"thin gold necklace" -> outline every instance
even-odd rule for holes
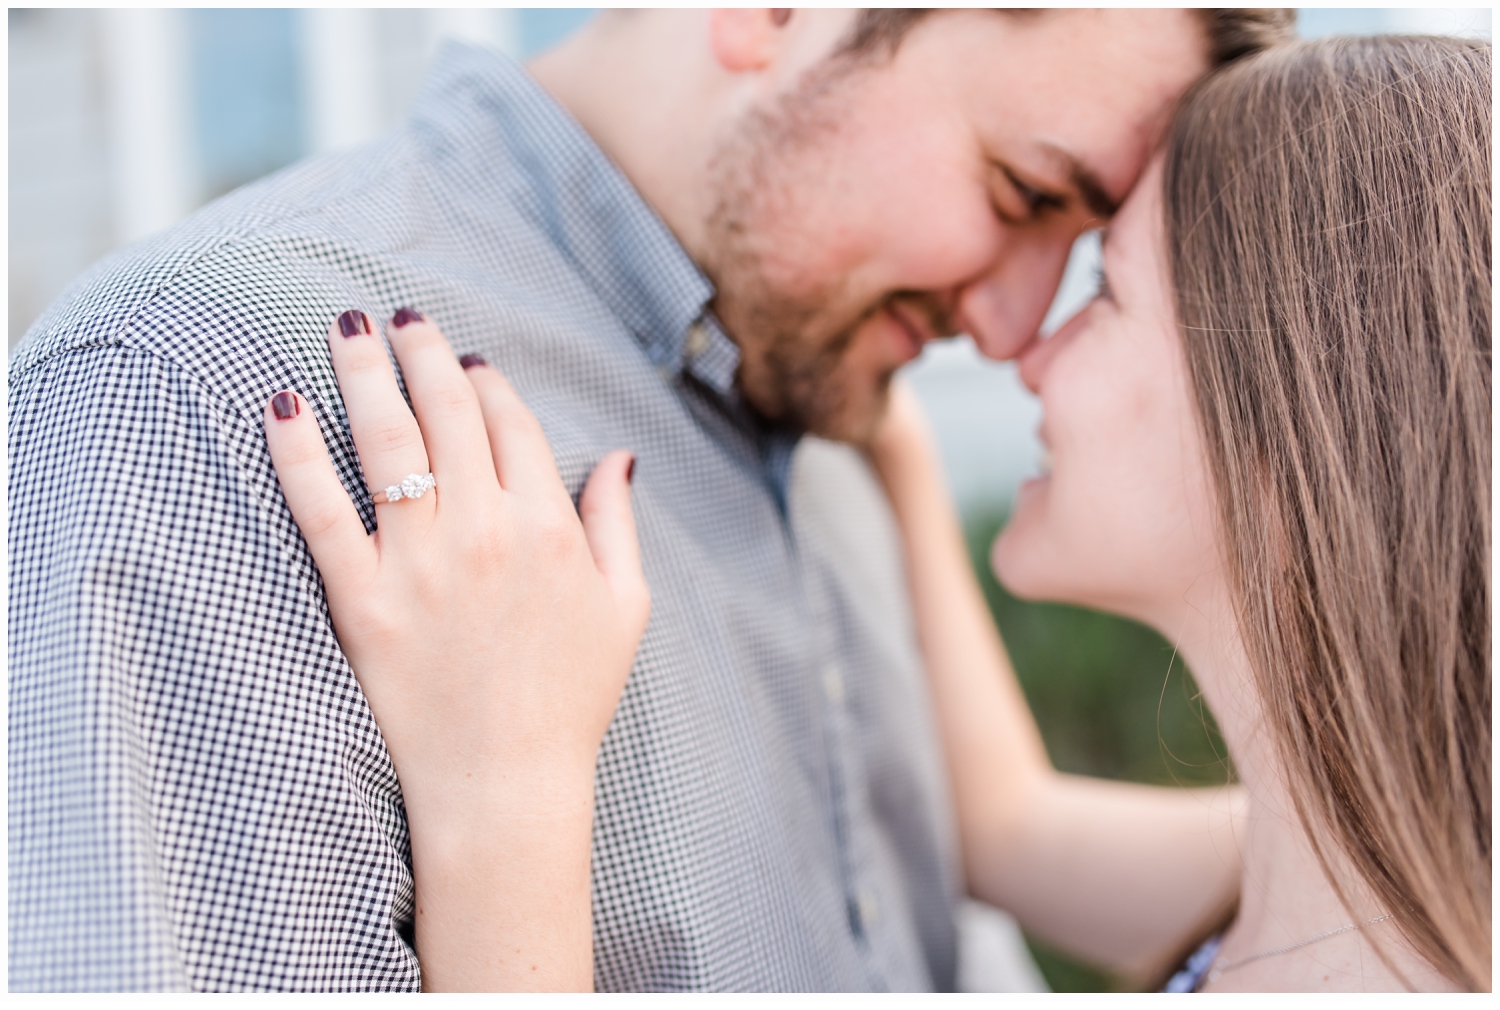
[[[1207,981],[1213,982],[1225,973],[1236,969],[1255,961],[1288,953],[1343,933],[1394,918],[1394,913],[1388,913],[1359,923],[1350,924],[1315,936],[1297,943],[1256,954],[1228,963],[1218,960],[1208,974]]]

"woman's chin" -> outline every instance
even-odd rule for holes
[[[1045,574],[1049,566],[1040,559],[1046,552],[1043,548],[1044,503],[1049,477],[1044,475],[1028,479],[1018,490],[1013,502],[1010,518],[991,546],[989,558],[992,572],[1009,593],[1024,599],[1034,599],[1045,593]]]
[[[1015,597],[1029,601],[1086,604],[1079,591],[1087,585],[1088,568],[1080,569],[1077,553],[1072,548],[1076,540],[1058,525],[1058,517],[1051,513],[1051,474],[1043,474],[1024,481],[1014,499],[1009,520],[992,545],[989,558],[992,572],[1003,587]],[[1079,585],[1081,575],[1085,586]]]

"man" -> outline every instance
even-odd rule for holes
[[[914,989],[953,986],[956,862],[943,775],[908,620],[889,595],[893,538],[875,486],[844,449],[789,496],[793,452],[804,432],[857,443],[873,431],[891,374],[932,338],[965,330],[993,357],[1011,356],[1038,328],[1075,234],[1124,200],[1179,95],[1205,70],[1276,38],[1286,19],[1248,12],[1106,11],[1048,13],[736,10],[611,13],[524,71],[489,53],[450,48],[407,129],[359,153],[311,162],[225,199],[169,234],[106,261],[35,325],[11,365],[10,979],[14,988],[416,988],[409,853],[399,788],[375,724],[331,632],[316,572],[280,497],[261,434],[261,404],[278,388],[303,391],[367,525],[374,516],[322,341],[328,320],[353,307],[381,320],[409,304],[436,320],[459,352],[480,354],[509,374],[548,431],[563,477],[575,491],[606,449],[636,451],[635,501],[653,617],[599,762],[594,857],[596,983],[604,989]],[[1233,866],[1180,882],[1217,896]],[[840,536],[872,552],[867,566],[835,559]]]

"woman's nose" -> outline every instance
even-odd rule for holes
[[[1049,337],[1036,337],[1018,355],[1018,368],[1020,377],[1031,393],[1039,395],[1042,381],[1052,361],[1062,349],[1082,327],[1087,308],[1075,315]]]

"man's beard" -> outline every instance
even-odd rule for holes
[[[882,414],[892,372],[876,376],[873,390],[855,389],[861,380],[845,372],[849,351],[861,325],[883,302],[861,312],[853,319],[836,309],[834,292],[811,295],[774,290],[757,262],[738,263],[738,269],[720,274],[716,309],[739,343],[742,358],[737,381],[743,397],[759,414],[781,426],[826,437],[855,442],[867,441]]]
[[[820,241],[798,228],[798,207],[827,182],[822,159],[841,129],[838,115],[846,107],[841,90],[860,70],[834,59],[812,70],[772,108],[751,110],[719,144],[709,170],[715,201],[706,223],[705,267],[717,287],[715,310],[740,347],[739,389],[750,406],[764,418],[791,429],[855,443],[867,441],[883,415],[894,368],[872,376],[855,374],[848,355],[862,324],[881,311],[894,296],[910,302],[942,333],[946,315],[930,296],[905,292],[857,292],[841,277],[813,284],[796,274],[795,265],[798,245]],[[777,275],[796,278],[796,284],[772,280]]]

